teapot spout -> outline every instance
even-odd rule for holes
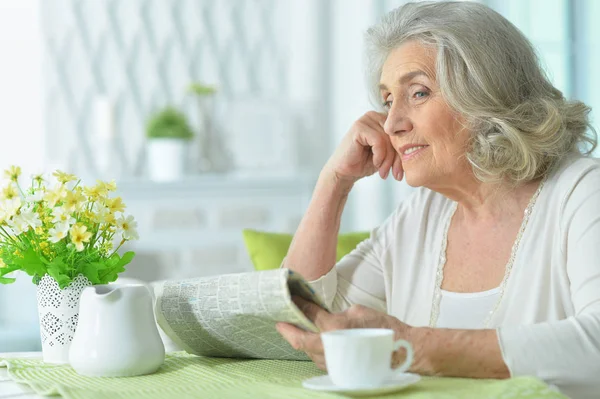
[[[95,291],[95,297],[105,302],[115,302],[125,296],[129,297],[134,296],[138,296],[141,292],[148,293],[149,291],[146,285],[142,284],[108,284],[104,285],[97,285],[92,287]]]
[[[109,302],[115,302],[120,299],[122,295],[122,291],[118,285],[97,285],[99,286],[94,286],[96,297],[104,301]]]

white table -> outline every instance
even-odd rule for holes
[[[0,370],[0,399],[42,399],[43,397],[37,395],[27,386],[13,382],[9,379],[6,367],[5,369],[3,366]],[[0,353],[0,358],[34,358],[41,359],[42,355],[41,352],[24,352],[22,353]]]

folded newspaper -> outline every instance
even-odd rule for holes
[[[300,360],[310,360],[303,352],[293,349],[275,329],[276,322],[288,322],[299,326],[309,331],[318,332],[317,328],[298,308],[292,300],[292,295],[299,296],[326,308],[323,302],[305,280],[298,274],[288,269],[273,270],[224,275],[178,281],[166,281],[156,288],[156,314],[159,325],[172,340],[187,352],[202,356]]]

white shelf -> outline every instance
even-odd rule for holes
[[[155,251],[159,249],[162,251],[178,251],[186,248],[191,249],[205,245],[207,243],[214,247],[235,245],[241,243],[243,239],[241,229],[234,229],[229,233],[222,232],[218,229],[212,229],[188,231],[178,231],[175,229],[162,229],[161,231],[153,232],[140,232],[141,240],[129,242],[127,248],[136,251]]]
[[[125,179],[117,182],[118,193],[130,199],[159,197],[170,197],[195,196],[199,194],[208,196],[216,194],[221,195],[255,194],[266,195],[277,193],[286,193],[294,195],[311,192],[316,182],[316,177],[307,174],[295,175],[252,175],[237,173],[211,174],[190,176],[178,181],[168,182],[157,182],[146,179]]]

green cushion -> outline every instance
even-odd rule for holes
[[[286,255],[293,238],[292,234],[266,232],[249,229],[244,229],[242,233],[244,241],[247,251],[256,270],[268,270],[278,268]],[[370,237],[370,232],[353,232],[339,235],[336,251],[336,260],[338,261],[344,256],[350,252],[361,242]]]

